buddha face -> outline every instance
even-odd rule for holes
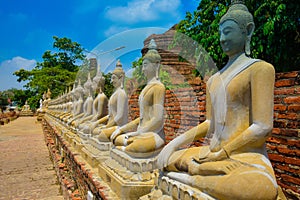
[[[246,39],[246,33],[241,30],[237,23],[232,20],[227,20],[220,24],[219,30],[220,32],[220,40],[221,46],[225,54],[231,57],[240,53],[244,52],[245,43]]]
[[[143,74],[147,77],[148,80],[151,80],[154,76],[155,78],[156,68],[155,63],[150,62],[150,60],[146,59],[144,59],[142,65],[142,70]]]
[[[113,74],[112,74],[111,78],[111,82],[114,87],[117,88],[121,86],[121,77],[120,79],[117,75]]]

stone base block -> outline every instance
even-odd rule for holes
[[[70,143],[75,150],[81,154],[82,154],[82,152],[83,144],[81,139],[78,135],[74,134],[73,138],[72,138]]]
[[[137,179],[133,177],[138,177],[143,175],[140,173],[134,173],[127,170],[129,169],[123,168],[115,161],[111,159],[109,159],[104,162],[100,163],[98,168],[100,177],[105,181],[113,192],[117,194],[120,199],[125,199],[132,200],[137,199],[142,196],[149,193],[153,187],[154,185],[154,179],[155,173],[157,176],[157,172],[151,172],[153,173],[148,172],[149,178],[151,178],[146,181],[142,181],[134,180],[131,179]]]
[[[111,146],[111,143],[109,142],[100,142],[95,138],[90,137],[89,139],[82,149],[82,157],[93,167],[99,166],[98,165],[99,163],[104,161],[109,158],[109,154]]]
[[[113,159],[128,169],[129,169],[133,172],[147,172],[152,171],[156,169],[156,164],[157,156],[155,156],[147,158],[134,158],[130,156],[126,153],[121,150],[114,148],[113,148],[110,153],[111,158]]]
[[[139,200],[149,200],[162,199],[162,200],[166,199],[179,200],[217,200],[197,189],[185,184],[178,181],[172,179],[166,176],[163,176],[158,179],[156,179],[156,185],[149,194],[142,196],[141,196]]]

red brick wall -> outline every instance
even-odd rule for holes
[[[77,153],[73,151],[73,149],[68,142],[67,143],[61,135],[61,131],[54,126],[50,124],[44,119],[42,125],[46,143],[47,145],[57,174],[58,180],[61,185],[62,192],[65,199],[74,200],[82,200],[86,199],[88,190],[92,193],[96,199],[107,199],[107,193],[109,190],[106,186],[102,185],[101,181],[99,181],[97,176],[85,163],[81,161],[81,156]]]
[[[299,72],[288,72],[286,73],[276,73],[276,79],[274,93],[274,128],[271,137],[268,138],[267,143],[269,157],[273,165],[278,182],[285,191],[287,197],[300,199],[300,139],[299,141],[300,133],[299,125],[300,113],[300,91],[299,80],[300,76]]]
[[[286,73],[277,73],[274,92],[274,128],[272,134],[267,140],[267,144],[269,156],[274,168],[279,185],[283,188],[287,197],[294,198],[300,198],[300,144],[299,138],[300,136],[299,128],[300,110],[300,101],[299,72],[288,72]],[[168,142],[201,122],[205,120],[205,83],[197,79],[190,81],[191,87],[187,88],[181,88],[174,90],[167,90],[165,97],[165,122],[164,129],[166,137],[166,141]],[[130,119],[134,119],[139,116],[138,97],[138,93],[137,93],[129,97],[129,115]]]

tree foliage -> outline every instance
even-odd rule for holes
[[[251,43],[252,57],[262,59],[273,64],[277,71],[286,71],[297,70],[299,67],[300,26],[300,18],[299,16],[300,4],[295,1],[281,0],[248,0],[245,3],[251,13],[253,14],[256,27]],[[230,4],[230,0],[218,0],[214,1],[206,0],[201,0],[197,9],[193,13],[187,12],[184,20],[180,21],[177,27],[178,31],[190,37],[201,45],[210,55],[216,64],[218,68],[222,68],[228,60],[223,53],[219,41],[219,23],[220,19],[226,12]],[[185,43],[184,39],[181,34],[175,35],[175,44],[184,47]],[[184,52],[188,54],[192,52]],[[182,48],[185,49],[192,49],[190,48]]]
[[[110,97],[113,93],[114,91],[114,87],[111,82],[111,78],[112,74],[111,72],[108,73],[103,75],[105,79],[104,92],[105,96],[106,95],[109,99]]]
[[[76,77],[76,75],[79,69],[78,61],[82,61],[85,59],[85,55],[83,53],[83,49],[79,43],[74,42],[69,39],[65,37],[61,38],[54,36],[53,39],[54,39],[53,48],[58,51],[54,52],[48,50],[42,55],[43,62],[38,62],[35,68],[29,71],[24,69],[21,69],[13,73],[18,77],[18,81],[29,81],[25,86],[32,94],[29,98],[28,104],[38,106],[39,99],[42,98],[43,93],[49,88],[52,93],[52,98],[54,98],[65,91],[66,87],[72,85]]]
[[[9,105],[11,106],[15,106],[15,105],[20,108],[24,105],[26,100],[30,97],[36,95],[30,90],[25,90],[13,88],[0,92],[0,106],[3,108]],[[37,102],[28,102],[31,106],[32,108],[36,108],[38,105],[35,103]],[[10,102],[8,102],[8,99],[10,99]]]

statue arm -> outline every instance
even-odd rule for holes
[[[93,111],[93,104],[92,106],[93,102],[92,99],[87,99],[86,102],[86,108],[84,114],[83,118],[84,116],[84,118],[91,115]]]
[[[273,66],[265,62],[253,69],[251,73],[251,97],[252,101],[250,114],[252,117],[252,123],[249,128],[248,128],[222,148],[226,152],[227,156],[234,152],[238,152],[242,148],[249,145],[250,143],[254,143],[261,139],[265,139],[271,131],[273,127],[273,108],[274,90],[275,72]]]
[[[83,102],[81,101],[79,101],[76,107],[76,110],[74,115],[76,115],[80,114],[82,110],[81,111]]]
[[[96,121],[97,124],[103,124],[107,122],[109,118],[109,115],[107,115],[103,117]]]
[[[85,114],[87,111],[87,101],[84,101],[83,106],[83,113]]]
[[[136,129],[139,124],[140,120],[139,116],[138,118],[137,118],[134,120],[128,123],[121,127],[120,126],[121,134],[124,133],[125,133],[134,129]]]
[[[98,117],[103,116],[104,113],[106,108],[105,108],[104,104],[106,100],[107,97],[105,96],[101,96],[99,101],[98,104],[98,114],[96,115],[100,116]]]
[[[139,124],[140,120],[140,118],[136,118],[136,119],[126,124],[121,127],[117,128],[112,134],[110,138],[111,141],[114,141],[117,136],[118,138],[118,136],[126,133],[133,130],[134,129],[136,129]]]
[[[208,88],[206,88],[207,93],[206,94],[206,120],[197,126],[194,127],[183,134],[177,137],[167,144],[162,150],[158,156],[157,165],[159,169],[163,169],[161,168],[166,167],[169,165],[169,159],[173,153],[177,150],[182,146],[199,139],[205,136],[210,128],[211,120],[211,111],[212,109],[210,96]]]

